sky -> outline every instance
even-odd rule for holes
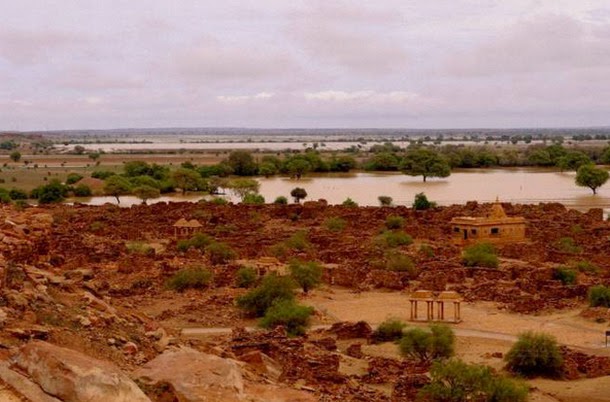
[[[222,0],[0,0],[0,130],[35,130],[176,127],[335,128],[454,128],[583,127],[610,125],[610,0],[378,0],[374,1]]]

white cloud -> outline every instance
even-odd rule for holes
[[[361,101],[375,103],[401,103],[416,102],[422,99],[419,94],[412,92],[400,91],[382,92],[378,92],[370,90],[356,91],[349,92],[345,91],[327,90],[328,91],[312,92],[308,92],[304,93],[305,99],[309,101],[351,102]]]
[[[276,94],[268,92],[262,92],[252,95],[220,95],[215,98],[222,103],[231,104],[238,103],[242,103],[254,100],[266,100],[271,98]]]

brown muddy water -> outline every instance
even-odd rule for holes
[[[473,200],[484,202],[494,201],[498,197],[501,201],[517,203],[559,202],[582,211],[596,206],[610,211],[610,183],[598,190],[598,194],[594,196],[588,188],[579,187],[574,184],[575,173],[545,169],[523,168],[521,169],[470,169],[453,171],[450,177],[442,179],[430,179],[425,183],[418,177],[407,176],[399,173],[368,173],[328,174],[305,177],[299,180],[282,177],[260,178],[256,179],[261,183],[260,192],[268,202],[272,202],[275,198],[282,195],[290,198],[290,191],[295,187],[305,188],[308,194],[307,200],[325,199],[332,204],[339,204],[349,197],[362,206],[378,206],[378,196],[383,195],[392,197],[395,204],[410,205],[416,193],[423,192],[431,199],[441,205],[461,204]],[[205,197],[198,194],[188,194],[184,196],[176,194],[148,201],[157,202],[197,201]],[[108,202],[117,204],[113,197],[91,197],[93,198],[73,200],[98,206]],[[121,206],[129,206],[141,202],[137,198],[129,196],[121,197]],[[237,203],[237,198],[228,193],[225,197]]]

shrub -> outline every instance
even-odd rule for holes
[[[404,223],[404,218],[401,217],[396,215],[389,215],[386,219],[385,224],[386,228],[391,230],[395,229],[399,229],[403,227]]]
[[[425,244],[422,244],[419,249],[419,253],[429,258],[434,257],[435,253],[433,248],[429,245]]]
[[[579,271],[580,272],[582,272],[590,274],[598,274],[600,271],[599,267],[594,264],[590,262],[585,260],[581,260],[572,264],[573,268]]]
[[[284,196],[279,196],[274,200],[274,204],[283,205],[287,205],[288,203],[288,199]]]
[[[327,218],[324,222],[324,226],[329,230],[335,232],[339,232],[343,231],[346,226],[347,222],[343,219],[339,217],[329,217],[331,218]]]
[[[209,201],[213,204],[218,205],[226,205],[230,202],[224,198],[220,197],[214,197]]]
[[[523,402],[527,401],[528,386],[520,382],[495,374],[490,367],[474,364],[468,364],[459,360],[452,360],[444,363],[438,362],[434,363],[430,372],[431,382],[422,388],[418,395],[418,400],[423,400],[431,402],[466,402],[470,401],[491,402]]]
[[[400,351],[403,356],[416,359],[422,362],[428,362],[432,360],[442,359],[451,357],[454,353],[455,336],[451,328],[445,325],[431,325],[428,331],[418,328],[414,328],[405,332],[399,344]]]
[[[241,267],[236,273],[236,278],[237,286],[241,288],[248,288],[252,286],[256,281],[258,277],[257,271],[251,267]]]
[[[66,184],[70,185],[73,184],[74,184],[81,180],[83,177],[83,176],[77,173],[71,173],[67,175]]]
[[[378,199],[380,206],[391,206],[393,202],[393,201],[392,197],[386,196],[379,196]]]
[[[396,247],[409,245],[413,243],[413,240],[411,236],[401,231],[386,231],[376,238],[378,244],[385,247],[395,248]]]
[[[409,256],[402,254],[398,252],[391,252],[386,254],[386,262],[385,266],[387,270],[398,272],[408,272],[410,277],[414,277],[417,274],[414,262]]]
[[[293,279],[303,290],[304,293],[308,293],[308,291],[321,283],[323,271],[323,267],[319,264],[313,261],[305,262],[298,260],[292,260],[289,265],[290,272]]]
[[[261,195],[257,193],[246,193],[242,199],[242,203],[244,204],[259,205],[265,204],[265,198]]]
[[[553,279],[561,281],[563,285],[571,285],[576,283],[577,276],[575,271],[566,267],[558,267],[553,269],[552,275]]]
[[[11,203],[11,198],[9,194],[8,190],[4,189],[5,188],[0,188],[0,204],[7,204]]]
[[[115,173],[111,171],[94,171],[93,173],[92,171],[91,177],[94,178],[104,180],[111,176],[115,175]]]
[[[24,191],[20,189],[14,188],[10,190],[8,194],[11,199],[14,200],[24,200],[28,198],[28,194]]]
[[[307,232],[303,230],[299,230],[291,235],[288,239],[284,241],[285,246],[289,248],[294,250],[303,251],[310,247],[310,244],[308,240],[308,236]]]
[[[264,316],[260,321],[260,325],[265,328],[274,328],[278,326],[284,326],[288,334],[292,336],[296,336],[305,334],[306,328],[309,324],[309,319],[315,310],[312,307],[300,305],[291,300],[283,300],[275,303],[267,310]]]
[[[499,263],[494,246],[488,243],[479,243],[469,246],[464,249],[462,257],[463,263],[467,266],[477,266],[491,268],[497,268]]]
[[[154,254],[154,248],[143,242],[135,241],[131,242],[126,243],[126,247],[128,251],[128,252],[132,253],[143,254],[147,255],[150,254]]]
[[[80,184],[76,186],[75,186],[73,190],[73,192],[74,196],[79,197],[89,197],[92,195],[92,191],[90,187],[84,184]]]
[[[200,267],[193,267],[191,268],[183,269],[177,272],[168,280],[166,284],[168,288],[181,292],[189,288],[199,289],[207,287],[211,281],[213,275],[210,271]]]
[[[177,247],[178,251],[184,252],[191,248],[195,248],[204,251],[206,247],[214,242],[214,239],[206,234],[202,233],[195,233],[190,239],[182,240],[177,241]]]
[[[67,188],[57,180],[53,180],[48,184],[37,188],[32,191],[36,196],[36,197],[41,204],[57,203],[63,201],[65,196],[67,195]]]
[[[589,303],[591,307],[606,307],[610,308],[610,287],[606,287],[602,285],[597,285],[599,286],[594,286],[589,289],[588,296]]]
[[[287,277],[282,277],[275,274],[271,274],[263,277],[261,284],[244,295],[237,298],[237,306],[242,309],[247,313],[255,316],[262,317],[273,304],[280,301],[294,301],[294,296],[293,289],[295,285],[291,278]]]
[[[511,371],[527,377],[531,377],[539,375],[544,376],[555,377],[559,375],[563,364],[563,360],[555,338],[548,334],[527,332],[520,335],[517,341],[509,351],[504,359],[507,361],[507,368]]]
[[[416,210],[425,210],[436,207],[436,203],[429,201],[424,193],[419,193],[415,195],[414,201],[412,207]]]
[[[218,242],[214,242],[205,247],[205,251],[209,258],[211,263],[216,264],[224,264],[236,258],[237,256],[236,252],[228,245],[224,243]]]
[[[406,327],[405,323],[397,319],[388,319],[381,323],[377,328],[372,334],[373,339],[377,342],[382,342],[395,341],[401,339],[403,335],[404,329]]]
[[[568,237],[564,237],[559,239],[556,245],[559,250],[566,253],[573,254],[578,254],[582,252],[582,248],[576,244],[576,243],[573,238]]]
[[[351,198],[347,198],[344,202],[343,200],[342,206],[349,207],[358,207],[358,203],[357,203],[353,200]]]

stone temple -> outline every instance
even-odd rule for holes
[[[456,217],[451,220],[452,236],[454,244],[465,244],[478,242],[501,243],[525,241],[526,221],[524,217],[508,217],[499,201],[496,201],[492,206],[490,213],[485,217]]]

